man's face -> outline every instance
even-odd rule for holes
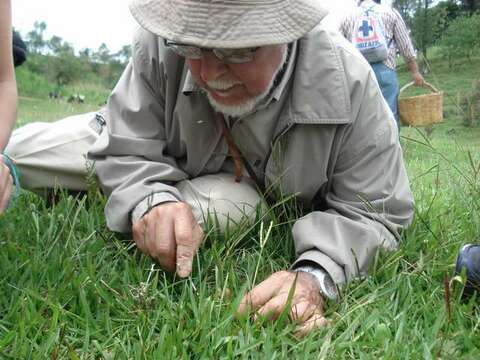
[[[286,52],[286,45],[265,46],[256,50],[252,62],[238,64],[221,62],[211,51],[203,51],[201,59],[187,59],[187,64],[196,83],[205,90],[212,105],[219,111],[227,115],[238,116],[253,109],[256,104],[267,95],[273,84],[273,80],[285,62]]]

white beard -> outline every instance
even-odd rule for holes
[[[264,92],[239,104],[233,105],[228,105],[221,103],[214,99],[208,91],[204,90],[205,93],[210,103],[215,110],[227,116],[238,117],[251,113],[259,103],[267,97],[272,89],[273,88],[276,77],[285,64],[287,57],[288,49],[285,45],[282,56],[282,59],[274,73],[270,82]],[[229,80],[214,80],[207,82],[208,87],[213,89],[224,90],[229,88],[237,84],[242,84],[241,82]]]

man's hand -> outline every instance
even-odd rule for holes
[[[183,278],[189,276],[192,270],[192,266],[193,258],[197,251],[203,239],[203,231],[200,225],[196,221],[189,205],[182,202],[175,203],[171,202],[154,207],[138,221],[132,226],[133,238],[138,248],[145,254],[157,261],[164,270],[172,272],[176,270],[177,274]]]
[[[414,82],[415,86],[420,87],[424,86],[425,85],[425,81],[422,75],[418,71],[412,74],[412,78]]]
[[[0,155],[0,214],[6,210],[11,194],[13,190],[13,179],[10,173],[9,169],[4,163]]]
[[[289,304],[289,295],[293,286],[289,312],[290,318],[294,321],[298,323],[296,333],[303,336],[312,330],[326,326],[328,322],[323,313],[324,300],[320,293],[320,289],[314,276],[305,272],[301,272],[280,271],[273,274],[244,296],[238,309],[238,314],[244,314],[250,311],[255,312],[255,320],[259,315],[275,321]]]
[[[411,75],[412,79],[414,82],[415,86],[423,86],[425,85],[425,81],[419,70],[418,66],[415,59],[411,59],[411,60],[407,62],[407,66]]]

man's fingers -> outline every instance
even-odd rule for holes
[[[327,326],[329,322],[323,315],[321,312],[317,311],[308,319],[300,325],[296,327],[295,334],[297,336],[304,336],[311,332],[311,331],[320,329]]]
[[[199,225],[195,220],[189,206],[185,204],[181,216],[175,217],[174,228],[176,247],[176,270],[178,275],[183,278],[187,277],[191,274],[193,258],[195,255],[203,239],[203,231]]]
[[[158,262],[163,269],[169,271],[173,271],[176,269],[179,276],[186,277],[191,273],[193,258],[203,239],[203,231],[199,224],[195,221],[192,211],[189,205],[185,203],[172,203],[160,204],[152,209],[132,226],[133,237],[140,251],[148,255]]]
[[[304,320],[308,319],[313,316],[316,312],[318,308],[311,303],[307,301],[302,301],[300,302],[292,305],[292,306],[290,310],[290,316],[291,320],[300,323],[304,322]]]
[[[295,322],[302,323],[305,319],[309,319],[317,311],[317,307],[307,301],[302,301],[295,304],[295,299],[291,299],[292,303],[289,304],[289,293],[281,293],[270,300],[258,310],[255,316],[255,321],[260,315],[268,319],[273,321],[277,319],[282,313],[287,305],[291,306],[289,310],[290,319]]]
[[[191,274],[194,254],[195,254],[191,246],[177,245],[176,270],[177,275],[182,278],[186,278]]]
[[[164,270],[171,272],[175,271],[176,251],[176,247],[174,235],[173,223],[167,219],[158,218],[154,223],[152,228],[153,234],[149,234],[151,243],[150,247],[151,249],[151,255],[159,264]]]
[[[268,301],[258,310],[254,317],[254,321],[258,319],[258,317],[263,317],[269,320],[273,321],[277,319],[280,315],[284,309],[289,298],[282,295],[278,295],[280,296],[276,296]]]
[[[176,265],[176,270],[178,275],[183,278],[187,277],[191,274],[192,268],[193,259],[199,248],[202,242],[203,238],[203,231],[200,225],[196,224],[194,228],[191,233],[190,238],[191,243],[184,245],[183,241],[177,242]]]
[[[425,81],[423,77],[420,73],[416,73],[413,77],[415,86],[419,86],[420,87],[425,85]]]
[[[239,307],[237,311],[240,314],[244,314],[249,311],[256,311],[262,306],[268,302],[271,298],[275,296],[280,288],[286,280],[289,273],[285,271],[281,271],[273,274],[268,278],[262,282],[244,296],[241,301]]]
[[[137,222],[132,227],[133,237],[138,249],[143,253],[151,257],[166,271],[175,271],[175,256],[176,246],[173,231],[173,224],[167,217],[157,216],[155,210],[151,210],[154,212],[145,215]]]
[[[142,253],[146,254],[146,245],[145,241],[146,231],[146,220],[142,218],[138,221],[132,225],[132,229],[133,239],[135,242],[137,247]]]

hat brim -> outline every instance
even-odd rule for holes
[[[130,4],[130,10],[133,16],[142,27],[159,36],[172,41],[209,48],[244,48],[289,43],[303,36],[316,26],[326,15],[328,11],[320,5],[318,0],[231,0],[217,1],[181,0],[132,0]]]

